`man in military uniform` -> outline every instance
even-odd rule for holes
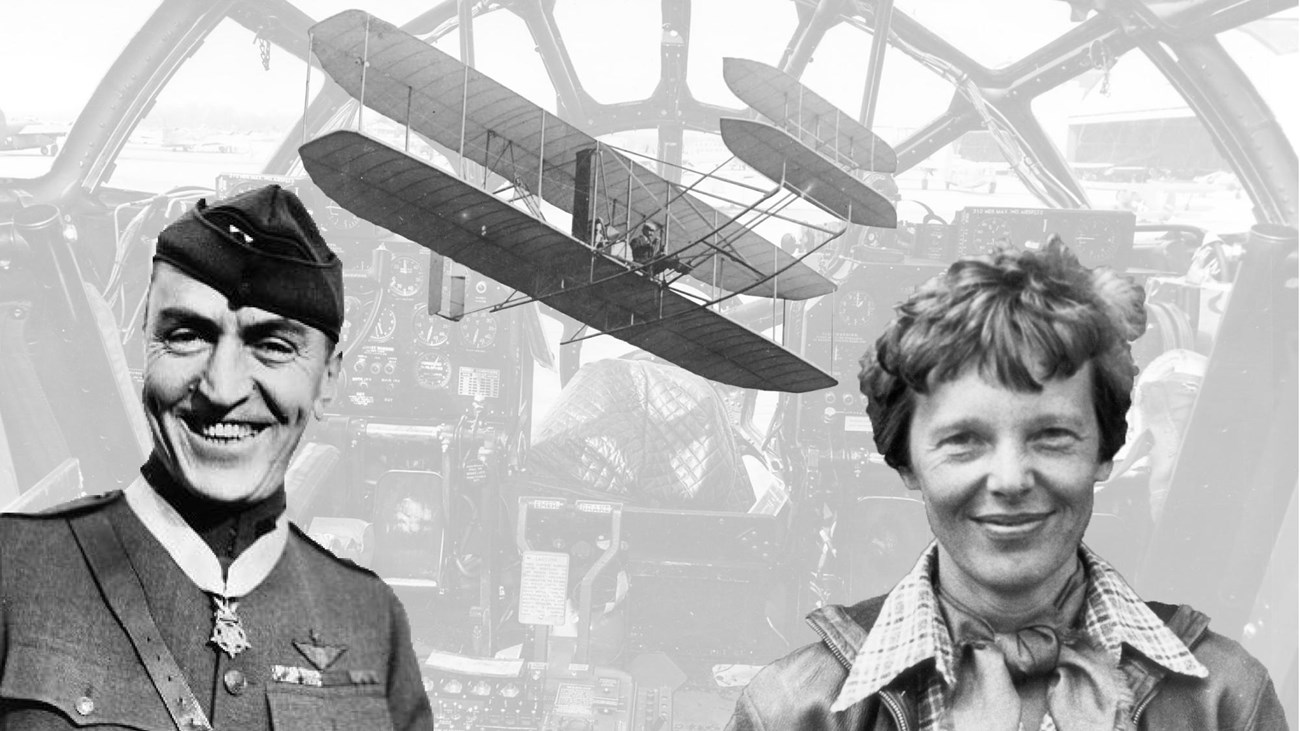
[[[285,513],[284,471],[311,417],[320,417],[334,390],[342,359],[337,344],[343,317],[342,269],[297,196],[274,185],[211,206],[199,205],[160,233],[149,292],[143,401],[155,445],[139,480],[126,489],[33,516],[0,516],[0,729],[40,730],[79,727],[149,729],[330,729],[358,731],[434,728],[403,610],[390,589],[371,573],[335,558],[288,523]]]

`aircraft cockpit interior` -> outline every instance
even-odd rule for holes
[[[1300,720],[1297,614],[1297,102],[1291,85],[1299,72],[1296,0],[755,0],[502,1],[162,0],[111,11],[60,1],[4,9],[0,64],[23,72],[3,89],[0,129],[0,511],[34,512],[78,497],[122,489],[138,477],[152,440],[140,406],[151,261],[159,231],[197,205],[275,184],[298,195],[343,265],[345,313],[337,394],[304,436],[285,477],[288,517],[320,546],[379,575],[403,603],[437,729],[722,730],[742,689],[762,666],[818,638],[803,619],[811,610],[886,593],[933,540],[925,506],[878,453],[857,374],[900,300],[960,258],[1062,238],[1085,265],[1113,267],[1145,289],[1147,330],[1132,346],[1138,371],[1126,445],[1097,493],[1086,539],[1142,593],[1195,604],[1269,669],[1292,724]]]

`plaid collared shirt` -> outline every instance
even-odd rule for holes
[[[933,542],[910,572],[890,592],[831,709],[839,712],[879,691],[905,671],[924,661],[934,659],[934,672],[924,681],[917,711],[921,730],[939,729],[948,690],[955,684],[955,651],[938,605],[932,579],[937,570],[938,546]],[[1089,579],[1085,603],[1083,630],[1090,640],[1104,649],[1114,664],[1119,665],[1122,645],[1127,644],[1153,661],[1174,672],[1204,678],[1209,673],[1175,634],[1154,614],[1109,564],[1083,545],[1079,552]],[[1046,714],[1040,731],[1055,731],[1056,726]]]

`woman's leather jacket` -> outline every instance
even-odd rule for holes
[[[883,595],[850,607],[830,606],[814,611],[807,619],[823,641],[799,649],[762,670],[741,695],[727,731],[910,731],[918,728],[916,703],[923,674],[933,671],[930,660],[901,675],[880,692],[837,714],[829,711],[884,601]],[[1138,729],[1218,730],[1222,729],[1270,731],[1287,728],[1282,708],[1266,669],[1237,643],[1208,630],[1209,618],[1190,607],[1146,602],[1209,670],[1208,678],[1198,679],[1174,675],[1126,646],[1121,664],[1135,689],[1134,721]]]

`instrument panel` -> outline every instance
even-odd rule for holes
[[[944,270],[940,264],[912,264],[872,264],[859,266],[833,295],[823,297],[807,309],[801,325],[801,351],[806,360],[833,375],[839,383],[833,388],[799,396],[797,432],[800,443],[816,447],[831,446],[834,451],[872,449],[870,425],[865,412],[866,398],[860,393],[858,379],[861,358],[894,316],[894,306],[916,286]]]
[[[1109,266],[1122,271],[1126,265],[1127,256],[1133,245],[1136,216],[1131,211],[997,207],[973,207],[960,210],[954,222],[956,229],[954,259],[987,253],[999,244],[1007,243],[1020,247],[1045,244],[1051,235],[1058,234],[1085,266]]]
[[[671,713],[657,693],[638,693],[636,684],[628,673],[608,668],[468,657],[436,652],[421,667],[433,712],[435,728],[441,731],[634,731],[671,728]],[[656,700],[656,708],[649,707],[649,700]]]
[[[348,411],[380,416],[425,416],[442,410],[460,408],[478,399],[492,412],[516,381],[514,370],[519,344],[514,311],[493,312],[485,308],[505,298],[507,292],[502,286],[470,271],[466,276],[466,314],[458,323],[430,311],[430,272],[436,270],[433,253],[417,245],[396,239],[369,246],[344,244],[338,248],[345,264],[345,323],[343,328],[344,372],[342,403]],[[432,283],[436,299],[441,282]]]

